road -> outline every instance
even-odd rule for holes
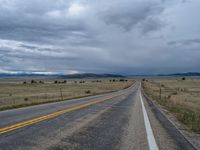
[[[157,118],[155,114],[153,113],[146,100],[141,93],[140,83],[136,82],[134,85],[127,89],[119,91],[91,97],[54,103],[47,104],[5,111],[0,112],[0,150],[38,150],[43,149],[51,150],[74,149],[80,150],[84,149],[89,150],[130,150],[134,149],[143,150],[170,149],[168,150],[181,149],[188,149],[188,147],[181,144],[179,140],[168,131]]]

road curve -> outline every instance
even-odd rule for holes
[[[158,149],[169,150],[181,149],[180,145],[176,141],[176,140],[157,119],[145,99],[141,94],[140,83],[136,82],[134,85],[127,89],[116,92],[74,100],[60,102],[35,106],[5,111],[0,112],[0,150],[36,150],[40,149],[51,150],[72,149],[83,150],[81,149],[92,150],[110,150],[114,149],[130,150],[134,149],[147,150],[154,150]]]

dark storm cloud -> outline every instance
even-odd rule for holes
[[[195,19],[195,15],[198,11],[199,2],[178,0],[120,0],[116,1],[100,0],[55,0],[0,0],[0,72],[23,70],[27,71],[36,70],[51,72],[73,73],[80,72],[115,73],[133,74],[146,73],[156,73],[180,71],[199,71],[198,61],[200,54],[198,50],[200,41],[199,32],[199,26],[200,22]],[[189,53],[189,50],[193,50],[193,53]]]
[[[162,1],[154,1],[156,0],[150,1],[146,0],[138,1],[124,0],[126,1],[119,1],[111,2],[110,6],[108,7],[105,6],[105,8],[101,15],[107,24],[114,24],[119,26],[123,28],[128,31],[132,29],[135,25],[140,24],[151,17],[160,14],[163,10],[164,9],[162,3],[163,5]]]

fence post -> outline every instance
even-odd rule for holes
[[[60,91],[61,99],[63,102],[64,98],[63,100],[62,88],[60,88]]]
[[[161,87],[161,83],[160,85],[160,91],[159,89],[160,101],[162,97],[161,93],[162,95]]]

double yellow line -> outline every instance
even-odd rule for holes
[[[92,105],[103,102],[103,101],[111,99],[115,97],[123,95],[124,94],[120,94],[112,96],[108,97],[104,98],[106,99],[96,100],[91,102],[78,105],[67,109],[56,112],[43,116],[39,117],[26,121],[19,123],[14,124],[6,127],[0,128],[0,134],[6,133],[17,129],[22,128],[26,126],[34,124],[51,118],[54,118],[60,115],[70,112]]]

